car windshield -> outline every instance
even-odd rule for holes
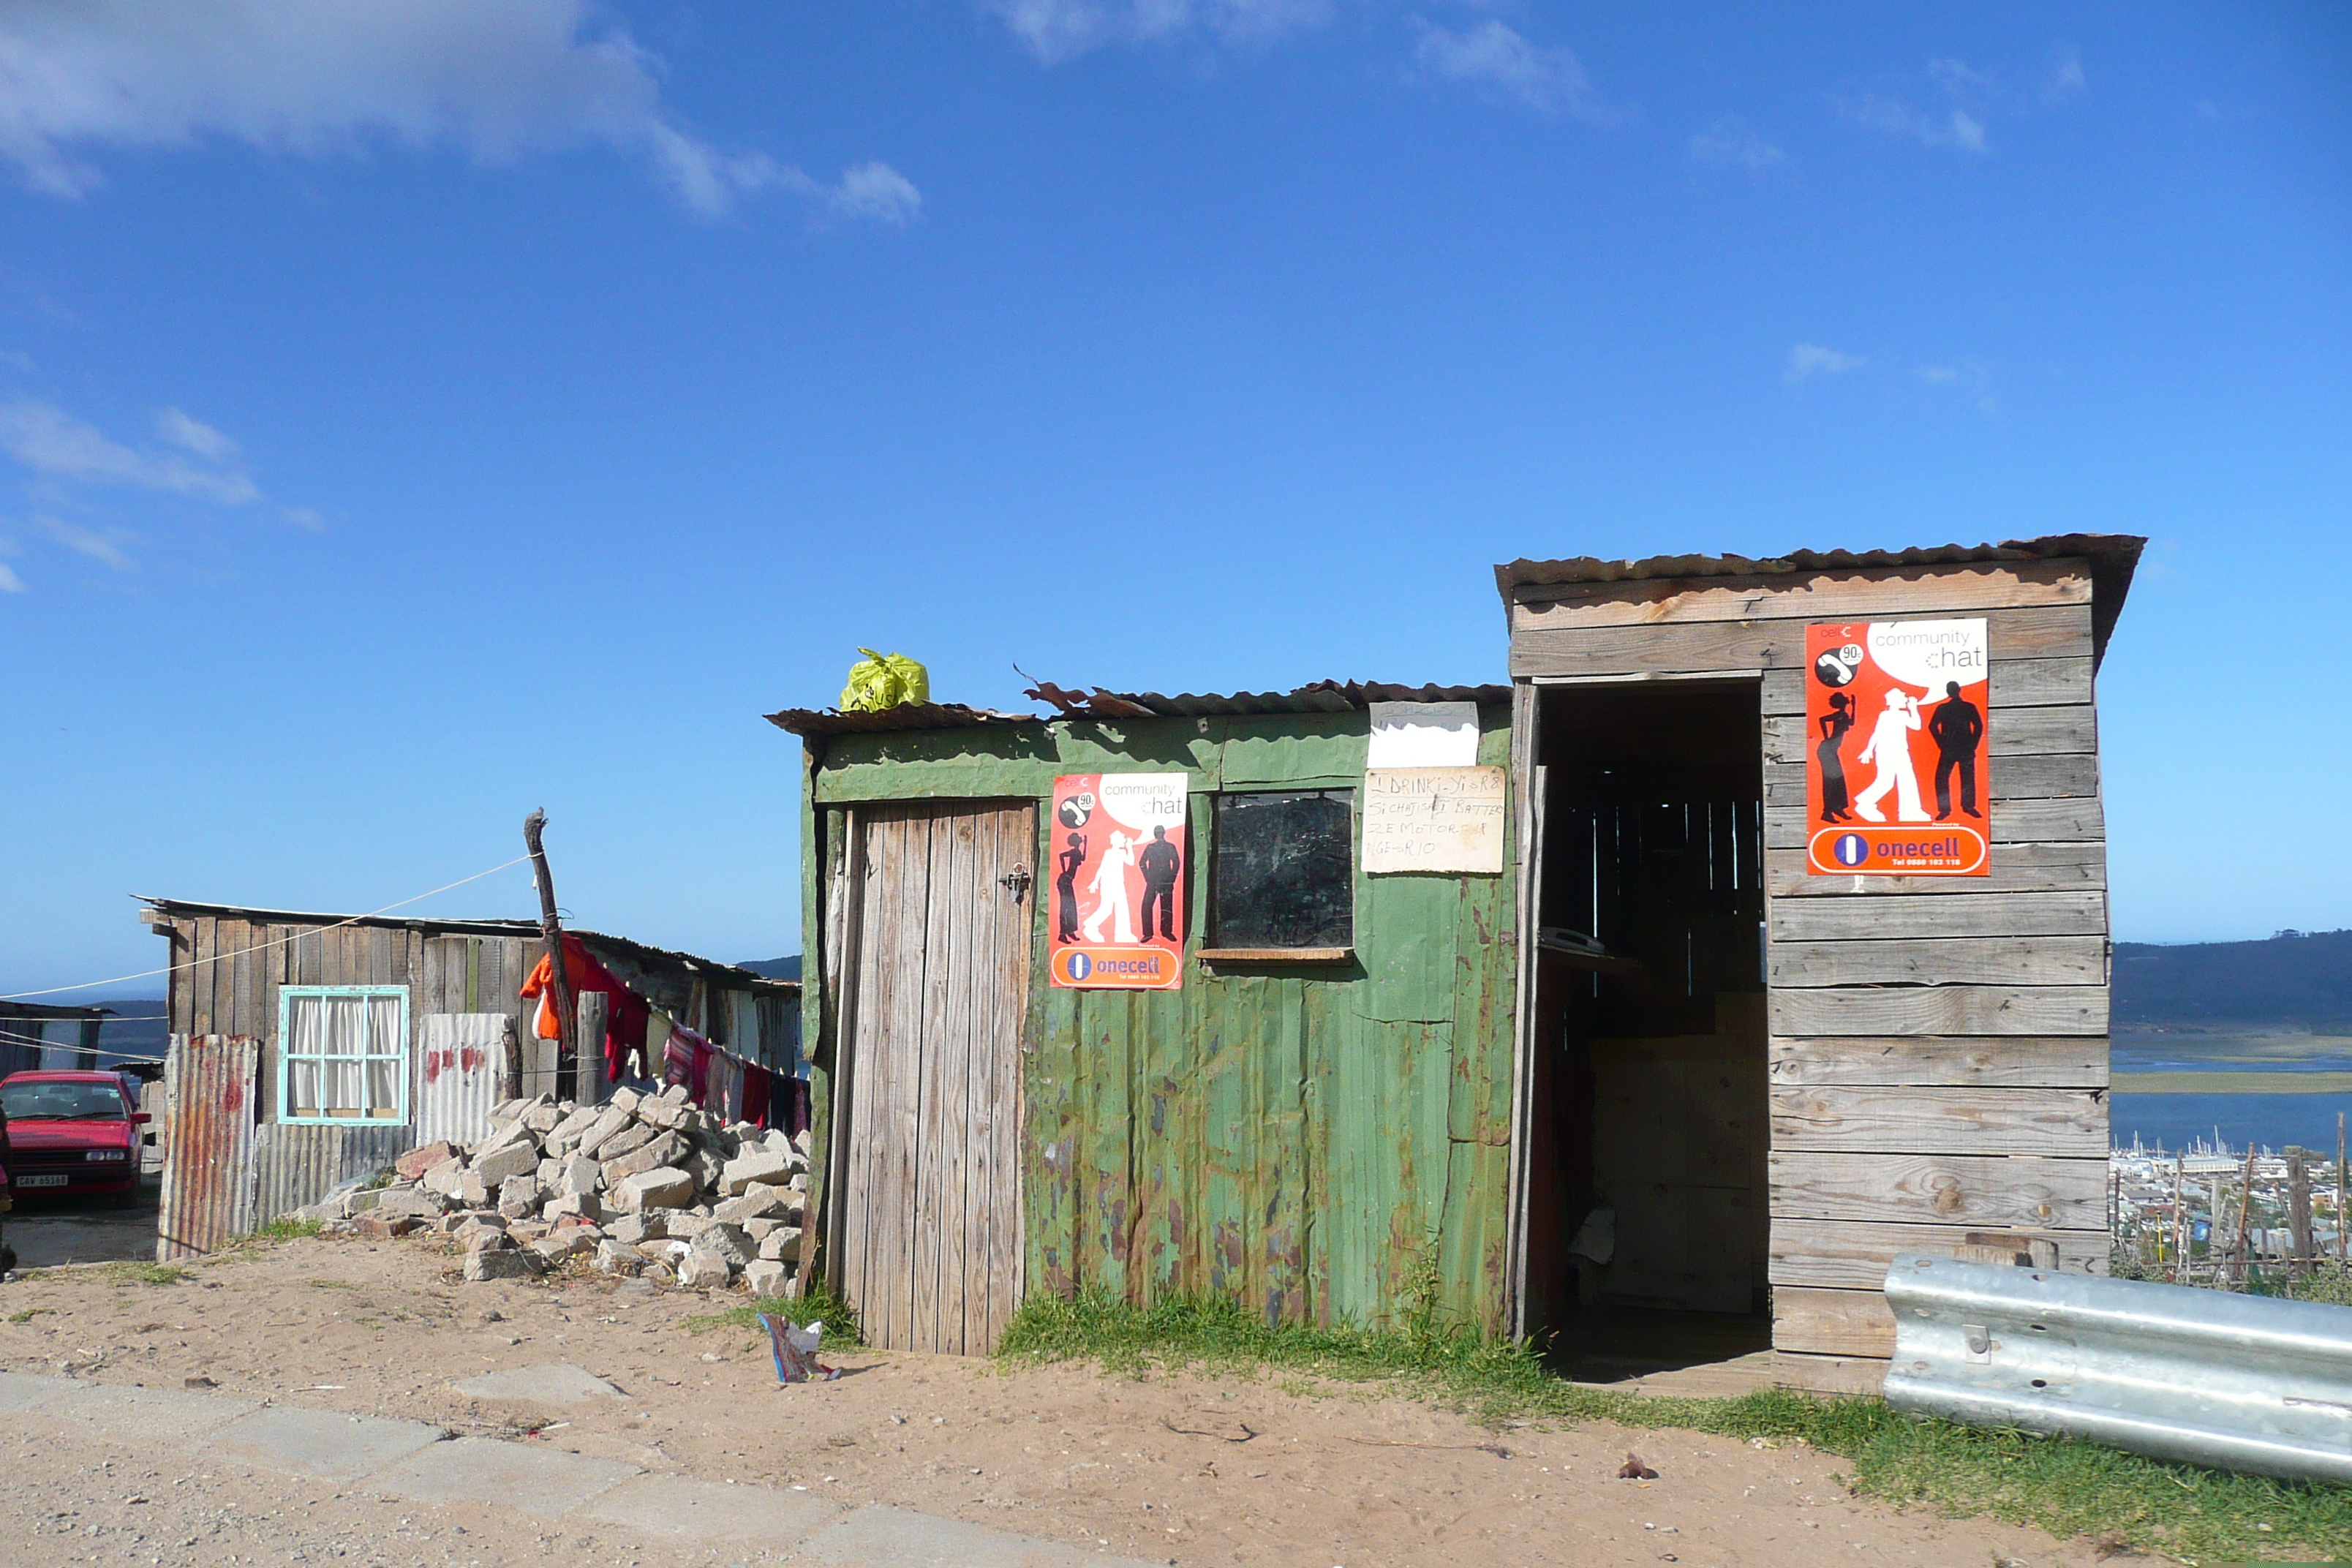
[[[68,1081],[0,1084],[0,1106],[11,1121],[52,1120],[123,1120],[127,1113],[122,1095],[111,1084]]]

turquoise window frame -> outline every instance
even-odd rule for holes
[[[404,985],[366,985],[346,986],[283,985],[278,988],[278,1040],[276,1072],[278,1121],[299,1125],[405,1126],[409,1121],[409,1086],[414,1053],[410,1038],[409,988]],[[291,1002],[298,998],[369,997],[394,996],[400,1000],[400,1070],[395,1074],[397,1113],[390,1117],[299,1116],[288,1113],[288,1092],[291,1035],[290,1023]],[[361,1061],[395,1059],[388,1056],[362,1056]]]

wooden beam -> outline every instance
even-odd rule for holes
[[[1950,985],[1947,986],[1778,989],[1769,993],[1770,1029],[1774,1035],[1846,1036],[1953,1035],[2106,1035],[2109,1030],[2109,992],[2104,985],[2054,986]],[[1971,900],[1937,907],[1970,907]]]
[[[1947,1224],[1987,1227],[2099,1229],[2106,1224],[2107,1162],[2104,1153],[2095,1158],[1775,1152],[1769,1159],[1772,1214],[1775,1224],[1783,1217],[1849,1221]]]
[[[2099,935],[2042,936],[1990,935],[1968,938],[1771,942],[1769,948],[1768,984],[1777,987],[1906,984],[2105,985],[2107,939]],[[1974,910],[1988,900],[1928,905],[1932,909]]]
[[[1805,662],[1803,620],[1751,620],[1586,628],[1531,627],[1513,634],[1508,671],[1513,679],[1588,679],[1686,672],[1757,671],[1800,668]],[[1991,659],[2088,658],[2092,651],[2089,605],[2069,605],[1987,612]]]
[[[2107,928],[2106,894],[2103,891],[1988,893],[1975,898],[1931,900],[1899,895],[1850,894],[1846,897],[1774,900],[1767,907],[1768,929],[1772,948],[1816,942],[2105,935]]]
[[[2021,1252],[2034,1240],[2054,1244],[2061,1270],[2077,1273],[2106,1273],[2110,1244],[2107,1231],[1778,1219],[1772,1223],[1769,1247],[1769,1279],[1772,1285],[1854,1289],[1881,1289],[1891,1258],[1903,1253],[1953,1256],[1974,1237],[2014,1237]]]
[[[1770,1089],[1771,1146],[1776,1152],[1820,1152],[1918,1154],[2015,1154],[2104,1159],[2108,1148],[2108,1110],[2104,1089],[2030,1088],[1784,1086]]]
[[[1842,1038],[1773,1037],[1769,1045],[1769,1081],[1776,1086],[1853,1085],[1910,1088],[1935,1086],[2105,1089],[2109,1080],[2109,1043],[2105,1037],[2032,1037],[1999,1038],[1930,1037]]]

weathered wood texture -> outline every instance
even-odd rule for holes
[[[1805,989],[1776,988],[1769,994],[1770,1026],[1773,1035],[1811,1036],[1981,1035],[1986,1036],[2107,1035],[2109,1023],[2108,991],[2105,985],[2057,986],[1943,985]]]
[[[1798,1286],[1780,1286],[1774,1289],[1773,1346],[1779,1352],[1881,1358],[1893,1356],[1895,1321],[1881,1289],[1829,1289]]]
[[[2074,1159],[2011,1156],[1787,1152],[1775,1151],[1769,1160],[1775,1222],[1781,1217],[1849,1221],[1935,1223],[1977,1226],[2078,1229],[2104,1228],[2106,1219],[2106,1162],[2105,1156]]]
[[[1733,576],[1519,585],[1512,593],[1511,626],[1515,635],[1524,630],[1654,626],[1766,618],[1809,620],[1914,618],[2006,608],[2089,605],[2092,584],[2078,563],[2042,561]]]
[[[1995,779],[2000,777],[2002,758],[2095,752],[2098,746],[2094,706],[2087,703],[2001,710],[2001,722],[1988,729],[1988,749]],[[1801,767],[1819,737],[1801,713],[1766,717],[1763,721],[1763,757],[1768,764]]]
[[[961,1355],[991,1352],[1021,1295],[1018,1073],[1030,962],[1029,907],[1003,881],[1033,863],[1035,809],[1023,805],[867,807],[859,813],[855,949],[844,957],[849,978],[846,1092],[849,1124],[835,1242],[835,1279],[871,1342],[882,1347]]]
[[[1789,987],[1906,984],[2105,985],[2107,942],[2104,935],[2040,936],[1989,931],[1975,936],[1887,937],[1868,940],[1773,942],[1769,952],[1768,975],[1770,984]],[[1979,900],[1962,904],[1927,906],[1933,909],[1979,910],[1991,900]]]
[[[2059,1268],[2069,1272],[2106,1273],[2110,1241],[2106,1230],[1977,1226],[1904,1223],[1835,1222],[1790,1219],[1775,1224],[1770,1250],[1770,1273],[1773,1285],[1872,1290],[1882,1288],[1890,1260],[1901,1252],[1948,1256],[1973,1243],[1997,1238],[2014,1243],[2018,1252],[2029,1252],[2031,1242],[2047,1242],[2057,1248]]]
[[[1774,1037],[1769,1044],[1770,1082],[1779,1087],[1842,1085],[1907,1088],[1930,1086],[2105,1089],[2109,1080],[2109,1046],[2104,1037],[1905,1037],[1846,1038]]]
[[[1806,622],[1801,618],[1748,620],[1609,626],[1528,626],[1514,632],[1509,668],[1513,679],[1618,679],[1647,675],[1714,674],[1803,668]],[[1984,610],[1994,668],[2008,659],[2090,658],[2093,651],[2090,605]]]
[[[1223,1294],[1276,1320],[1398,1323],[1411,1308],[1414,1281],[1433,1249],[1443,1310],[1491,1330],[1505,1330],[1516,883],[1506,876],[1358,878],[1354,963],[1187,968],[1181,992],[1129,994],[1055,988],[1044,982],[1045,924],[1037,921],[1028,1056],[1024,1058],[1026,1264],[1031,1289],[1066,1294],[1091,1286],[1144,1305],[1179,1292]],[[811,785],[829,837],[847,805],[896,798],[1047,800],[1057,773],[1182,769],[1192,777],[1191,851],[1202,867],[1212,851],[1210,797],[1220,789],[1359,784],[1364,765],[1368,717],[1361,712],[1049,724],[970,731],[826,738]],[[1507,710],[1481,711],[1481,764],[1508,761]],[[1205,919],[1206,879],[1195,873],[1186,904],[1196,944]],[[811,894],[812,919],[835,918]]]
[[[1771,1140],[1775,1152],[1860,1152],[1943,1154],[2038,1154],[2103,1158],[2107,1151],[2108,1114],[2104,1089],[2036,1088],[1776,1086],[1770,1091]]]
[[[2096,890],[2106,886],[2106,858],[2104,841],[2096,837],[2068,842],[2017,842],[2000,837],[2002,814],[1997,807],[1990,874],[1980,878],[1910,878],[1893,876],[1824,877],[1811,874],[1801,848],[1768,847],[1765,855],[1767,896],[1774,901],[1814,898],[1843,903],[1863,893],[1902,897]],[[1801,826],[1786,835],[1803,842]],[[1771,816],[1767,816],[1768,846],[1773,830]]]

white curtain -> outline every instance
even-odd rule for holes
[[[288,1113],[298,1116],[390,1118],[398,1114],[400,1079],[408,1057],[401,1028],[402,1000],[399,996],[298,996],[289,997],[289,1026],[287,1050]]]
[[[290,996],[289,1038],[282,1044],[287,1055],[287,1112],[299,1116],[319,1116],[321,1107],[321,1065],[315,1058],[323,1047],[328,997]]]
[[[366,1067],[366,1114],[375,1118],[390,1118],[398,1114],[398,1082],[407,1060],[406,1042],[401,1028],[404,997],[390,995],[368,997],[368,1061]]]

